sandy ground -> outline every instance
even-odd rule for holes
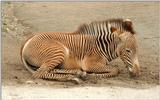
[[[159,45],[160,41],[159,30],[160,18],[159,14],[160,10],[160,2],[87,2],[32,2],[6,2],[2,4],[2,68],[2,96],[3,100],[41,100],[49,100],[54,98],[57,99],[116,99],[136,100],[138,99],[151,100],[158,100],[160,99],[159,95],[160,91],[159,80],[159,51],[160,47]],[[112,63],[114,65],[118,65],[121,70],[121,72],[118,77],[111,78],[99,80],[89,80],[82,83],[83,84],[75,85],[74,83],[68,82],[49,81],[38,79],[32,79],[31,74],[27,71],[23,65],[20,60],[20,48],[24,41],[30,36],[39,32],[70,32],[75,31],[80,24],[85,23],[89,23],[92,21],[105,20],[109,18],[128,18],[132,19],[137,34],[139,45],[139,57],[141,68],[141,76],[135,79],[130,78],[122,62],[118,59]]]

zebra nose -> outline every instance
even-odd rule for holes
[[[133,67],[129,69],[130,73],[131,78],[132,77],[136,77],[140,75],[140,69],[138,65],[136,64],[135,63]]]

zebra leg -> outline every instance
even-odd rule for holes
[[[33,75],[34,78],[39,78],[52,80],[65,81],[72,81],[78,84],[80,83],[80,80],[76,77],[74,77],[76,76],[72,74],[77,74],[77,70],[72,70],[74,71],[70,70],[64,70],[66,71],[59,69],[60,70],[56,69],[51,69],[51,67],[40,67]]]
[[[117,68],[107,65],[106,64],[106,60],[102,58],[104,57],[99,56],[92,54],[94,55],[91,55],[84,60],[85,67],[83,68],[82,66],[83,70],[84,70],[88,73],[92,73],[98,74],[94,76],[98,76],[102,77],[103,76],[104,78],[107,77],[105,78],[109,77],[113,77],[117,75],[118,75],[119,70]],[[102,75],[103,74],[104,74],[106,75]],[[91,75],[93,74],[89,74]]]
[[[44,78],[42,76],[42,79],[57,80],[60,81],[71,81],[77,84],[81,83],[81,82],[78,78],[73,75],[69,74],[64,74],[60,73],[62,74],[52,73],[47,73],[46,71]]]
[[[118,75],[119,71],[118,68],[107,65],[106,65],[99,63],[91,63],[93,64],[89,66],[86,71],[90,73],[94,73],[96,74],[91,74],[88,76],[94,76],[98,78],[104,78],[113,77],[117,75]]]
[[[46,64],[44,64],[34,73],[33,73],[32,77],[37,78],[48,79],[63,81],[74,81],[76,83],[80,83],[80,80],[74,75],[80,75],[84,73],[80,72],[80,70],[74,70],[58,69],[54,69],[56,66],[60,64],[63,60],[61,61],[60,61],[61,59],[58,60],[58,57],[55,62],[55,60],[51,61]],[[57,63],[58,61],[59,63]]]
[[[86,72],[83,71],[79,69],[54,69],[50,71],[50,73],[61,74],[68,74],[75,75],[80,78],[85,79],[86,75]]]

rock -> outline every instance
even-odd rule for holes
[[[34,84],[34,82],[32,81],[26,81],[27,84]]]

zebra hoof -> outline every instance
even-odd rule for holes
[[[84,81],[89,80],[90,77],[89,76],[86,72],[82,72],[84,73],[79,77]]]
[[[77,78],[73,78],[71,81],[76,84],[80,84],[82,82]]]

